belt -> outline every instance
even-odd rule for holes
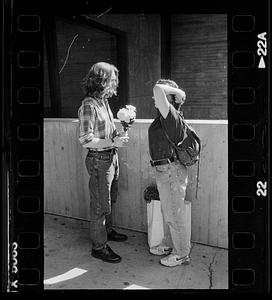
[[[104,149],[106,150],[99,148],[96,149],[92,148],[86,148],[90,151],[88,152],[95,153],[115,153],[116,149],[117,148]]]
[[[175,157],[170,157],[172,158],[157,160],[150,160],[151,166],[154,166],[152,167],[166,164],[170,164],[170,163],[175,161]]]

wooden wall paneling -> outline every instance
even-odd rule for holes
[[[77,192],[77,198],[74,200],[77,202],[78,208],[78,218],[88,219],[89,217],[89,186],[88,188],[89,182],[89,175],[86,169],[85,163],[85,159],[87,154],[87,150],[81,146],[81,145],[78,140],[78,132],[79,128],[77,122],[73,123],[73,124],[75,128],[73,138],[74,136],[75,145],[76,163],[75,168],[76,172]]]
[[[53,172],[50,171],[50,163],[53,159],[53,156],[51,159],[50,154],[54,156],[54,151],[49,151],[50,147],[50,140],[51,142],[50,135],[50,125],[48,122],[44,127],[44,211],[52,211],[50,205],[52,203],[50,200],[52,197],[50,193],[51,191],[51,186],[53,189],[54,185],[50,182],[53,176]]]
[[[52,122],[46,122],[44,127],[45,129],[44,139],[45,151],[49,156],[45,155],[44,160],[44,168],[45,172],[44,181],[44,198],[48,211],[55,213],[64,213],[63,209],[60,208],[60,201],[56,201],[59,192],[59,188],[57,188],[57,176],[59,176],[56,169],[56,162],[57,156],[54,145],[56,139],[55,135],[56,131],[56,123]]]
[[[58,197],[55,201],[60,202],[62,208],[65,216],[69,216],[72,211],[71,208],[71,201],[70,192],[69,183],[69,170],[67,164],[67,159],[69,159],[64,150],[66,138],[65,133],[65,127],[62,122],[59,122],[56,127],[56,137],[55,141],[54,148],[56,152],[56,163],[55,167],[58,175],[57,178],[57,183],[59,186],[59,190]]]
[[[56,128],[57,130],[58,123],[54,123],[49,125],[50,130],[51,129],[48,133],[49,133],[49,139],[50,143],[47,145],[51,147],[48,149],[50,153],[50,158],[52,159],[48,162],[49,169],[51,172],[52,179],[50,188],[51,196],[53,198],[50,198],[51,204],[51,209],[57,213],[64,213],[64,211],[63,207],[61,207],[62,202],[59,199],[60,188],[56,188],[56,184],[58,187],[58,177],[62,175],[62,173],[58,172],[58,170],[56,166],[58,161],[58,155],[55,146],[57,140],[57,133]]]
[[[128,224],[128,216],[129,206],[127,202],[128,200],[129,202],[129,177],[128,170],[127,166],[128,162],[127,152],[125,148],[121,148],[119,149],[118,150],[119,166],[119,170],[118,191],[118,196],[117,201],[114,206],[113,209],[113,218],[117,224],[122,227],[122,224]],[[117,130],[121,130],[121,128],[120,124],[116,124]],[[123,211],[123,213],[119,212]]]
[[[131,129],[130,135],[130,144],[128,149],[127,147],[128,154],[127,158],[128,178],[129,189],[126,201],[127,201],[125,205],[128,205],[128,228],[135,228],[136,223],[140,229],[141,220],[140,222],[141,216],[140,211],[139,200],[141,197],[141,192],[140,194],[141,189],[140,166],[140,154],[139,143],[140,131],[138,127]]]
[[[57,201],[59,201],[64,210],[64,215],[69,216],[72,211],[71,208],[72,201],[70,193],[71,193],[69,186],[69,175],[70,177],[67,161],[68,157],[65,151],[64,152],[66,139],[65,125],[61,122],[57,123],[56,134],[55,146],[56,156],[56,171],[59,176],[57,176],[57,181],[60,190]]]
[[[171,15],[165,14],[160,15],[161,21],[161,77],[164,78],[171,78]]]
[[[228,169],[227,154],[227,147],[226,142],[227,138],[226,125],[209,125],[209,130],[203,126],[202,127],[194,126],[202,139],[203,143],[203,149],[200,162],[199,183],[197,191],[197,198],[192,197],[192,222],[194,225],[192,228],[192,235],[194,240],[201,241],[204,243],[223,247],[227,245],[227,234],[226,227],[228,214],[227,203],[228,192],[227,194],[227,173]],[[214,149],[214,145],[216,145],[216,152]]]
[[[197,229],[193,230],[192,237],[195,240],[199,240],[200,236],[202,241],[205,243],[208,241],[208,230],[207,230],[209,222],[209,210],[210,206],[209,191],[209,187],[206,183],[204,179],[211,180],[211,175],[205,168],[206,165],[208,165],[208,160],[207,155],[209,155],[206,150],[207,150],[207,138],[208,138],[205,134],[211,135],[211,131],[210,133],[199,131],[203,128],[197,128],[195,125],[194,128],[198,133],[201,139],[202,143],[202,148],[201,159],[199,165],[200,166],[199,173],[199,182],[196,191],[197,198],[192,198],[193,211],[192,220],[198,220],[197,223],[192,223],[194,224],[193,228],[197,226]],[[195,201],[197,204],[197,208],[194,207]],[[194,235],[195,230],[197,235]],[[194,185],[197,183],[194,181]],[[196,216],[193,215],[196,214]]]
[[[65,151],[65,156],[71,158],[66,161],[68,174],[68,180],[67,184],[69,185],[70,189],[71,209],[75,215],[79,215],[78,195],[77,191],[77,187],[79,183],[76,174],[76,161],[77,152],[76,154],[75,132],[72,127],[73,124],[69,123],[68,124],[64,124],[65,128],[65,138],[66,136],[65,145],[63,151]]]
[[[129,228],[144,231],[146,230],[146,208],[143,196],[143,192],[146,186],[150,183],[150,179],[149,159],[146,147],[147,134],[146,129],[144,124],[140,124],[136,127],[133,125],[129,132],[130,139],[129,146],[119,150],[120,168],[120,174],[119,185],[120,195],[115,210],[114,218],[119,226],[123,226],[125,221]]]
[[[220,125],[220,133],[214,125],[214,144],[218,144],[219,151],[214,151],[214,162],[218,162],[216,164],[214,163],[216,177],[216,181],[213,187],[212,195],[211,199],[213,200],[214,207],[217,211],[213,211],[218,214],[217,218],[212,218],[210,230],[216,230],[217,228],[216,240],[210,240],[210,242],[216,244],[220,246],[227,245],[228,239],[227,232],[225,229],[225,225],[228,221],[228,202],[225,200],[228,199],[228,161],[227,159],[228,155],[228,151],[227,138],[225,139],[220,138],[219,133],[223,136],[227,136],[228,134],[226,126]],[[225,159],[222,159],[222,154]]]
[[[162,76],[172,77],[187,91],[187,100],[184,106],[186,118],[203,119],[227,119],[227,97],[226,93],[227,81],[227,33],[226,14],[175,14],[171,16],[171,26],[165,27],[167,16],[161,16],[157,14],[107,14],[98,19],[95,15],[77,17],[75,22],[62,21],[57,22],[57,31],[59,36],[58,43],[60,53],[58,67],[53,66],[58,72],[64,62],[68,47],[75,34],[79,35],[72,47],[68,62],[66,66],[60,75],[62,98],[64,102],[63,113],[65,117],[76,117],[76,110],[72,109],[75,102],[79,103],[83,95],[80,85],[81,81],[91,64],[102,59],[116,63],[114,48],[115,42],[112,38],[116,32],[122,32],[126,35],[127,39],[121,46],[122,57],[117,61],[124,79],[120,84],[120,94],[129,93],[126,101],[138,107],[138,118],[151,118],[155,116],[155,111],[151,100],[153,84]],[[165,39],[171,29],[171,46]],[[87,26],[88,22],[94,26],[101,25],[100,29]],[[127,64],[125,67],[123,58],[127,56]],[[165,61],[170,50],[169,61]],[[106,34],[103,29],[111,30]],[[57,97],[51,97],[53,102]],[[164,56],[164,63],[160,58]],[[123,50],[127,47],[127,53]],[[51,83],[56,85],[57,81]],[[55,50],[51,50],[51,55]]]
[[[193,121],[192,125],[199,134],[202,141],[202,151],[199,166],[199,182],[197,182],[197,165],[189,169],[189,181],[186,196],[192,203],[192,240],[206,244],[226,248],[228,243],[227,217],[228,205],[227,181],[228,177],[227,146],[227,122]],[[70,120],[55,120],[53,121],[45,121],[45,150],[44,160],[45,180],[45,211],[52,213],[89,220],[89,205],[88,176],[85,166],[86,150],[81,147],[77,140],[77,123]],[[144,189],[150,184],[155,182],[154,174],[149,162],[148,142],[147,133],[151,120],[137,120],[129,131],[130,141],[127,147],[119,149],[120,174],[118,199],[113,211],[114,225],[122,227],[146,232],[147,228],[146,219],[146,205],[143,195]],[[120,128],[120,123],[116,122],[117,128]]]
[[[128,97],[127,102],[138,107],[138,114],[137,118],[141,119],[146,118],[152,118],[155,114],[154,106],[150,102],[152,94],[152,89],[154,84],[161,76],[161,38],[160,31],[161,27],[160,16],[159,14],[107,14],[98,20],[95,15],[88,15],[88,17],[101,23],[123,31],[127,34],[128,64]]]
[[[227,20],[226,15],[222,14],[203,15],[199,14],[178,14],[171,17],[172,23],[171,58],[172,59],[171,68],[171,76],[181,87],[185,89],[187,96],[187,102],[183,105],[185,117],[191,119],[227,119],[227,99],[226,95],[227,87]]]
[[[152,182],[151,173],[151,167],[150,163],[149,148],[145,146],[148,145],[148,132],[146,127],[145,124],[141,123],[139,127],[140,127],[140,137],[139,141],[140,145],[141,161],[140,159],[141,181],[141,191],[139,200],[141,218],[141,228],[143,231],[147,231],[147,215],[146,202],[144,198],[144,191],[147,186]],[[155,182],[155,179],[153,179],[153,182]]]

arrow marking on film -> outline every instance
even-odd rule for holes
[[[259,68],[265,68],[266,67],[265,64],[263,57],[261,55],[260,61],[258,67]]]

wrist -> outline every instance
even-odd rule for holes
[[[111,138],[112,146],[115,147],[117,147],[115,145],[115,141],[113,137]]]

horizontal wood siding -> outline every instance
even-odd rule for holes
[[[187,100],[183,107],[185,117],[189,119],[227,119],[227,16],[223,14],[174,14],[170,16],[169,59],[162,54],[161,43],[162,39],[161,24],[161,16],[157,14],[113,14],[109,13],[100,18],[93,14],[84,15],[82,18],[100,23],[113,29],[122,31],[127,36],[127,71],[121,70],[120,76],[124,79],[120,80],[119,93],[114,101],[110,101],[115,115],[122,99],[118,98],[121,88],[124,84],[127,94],[122,101],[137,106],[138,118],[154,118],[156,113],[152,99],[152,90],[155,83],[162,75],[161,65],[169,64],[170,77],[178,83],[180,87],[185,89],[187,96]],[[65,64],[60,76],[60,91],[62,102],[62,117],[69,118],[77,117],[77,110],[83,95],[81,88],[81,81],[92,64],[98,61],[107,61],[118,65],[117,55],[123,55],[118,50],[116,36],[86,25],[82,25],[76,22],[70,22],[65,19],[57,18],[56,27],[59,70]],[[47,69],[45,65],[45,111],[47,114],[50,103]],[[45,54],[45,64],[48,62]]]
[[[121,30],[127,34],[128,52],[128,96],[127,103],[137,107],[137,117],[140,119],[151,118],[155,117],[156,113],[152,99],[152,90],[155,83],[161,76],[161,50],[160,15],[156,14],[106,14],[101,18],[97,18],[97,15],[88,15],[88,17],[102,24]]]
[[[183,107],[185,117],[189,119],[227,119],[227,16],[224,14],[177,14],[172,16],[171,20],[171,78],[177,82],[186,92],[187,96],[187,100]]]
[[[203,148],[199,165],[190,168],[189,175],[189,183],[186,198],[192,202],[192,239],[205,244],[227,248],[228,241],[227,216],[228,207],[227,196],[228,163],[227,158],[227,122],[210,122],[192,121],[192,125],[198,132],[202,140]],[[46,119],[44,126],[44,189],[45,211],[51,213],[89,220],[89,205],[88,176],[85,166],[86,150],[81,147],[77,139],[77,128],[78,124],[75,120],[69,119],[58,120],[54,119]],[[118,201],[114,207],[113,214],[114,224],[117,226],[147,232],[146,204],[143,195],[144,189],[150,184],[155,182],[154,174],[149,162],[147,130],[152,120],[136,120],[129,133],[130,139],[128,147],[119,149],[120,172]],[[120,124],[116,121],[116,126],[120,129]]]

